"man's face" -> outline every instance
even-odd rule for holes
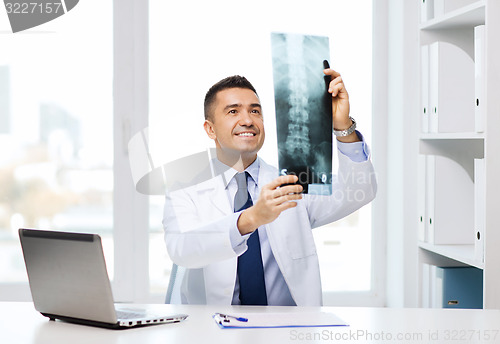
[[[249,159],[254,158],[264,143],[265,135],[262,111],[259,99],[255,93],[249,89],[237,88],[229,88],[221,91],[217,93],[215,102],[212,108],[212,119],[204,122],[205,129],[210,138],[215,140],[216,146],[227,157]]]

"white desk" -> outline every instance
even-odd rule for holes
[[[316,342],[331,343],[335,342],[376,343],[500,343],[500,310],[457,310],[415,309],[363,308],[328,307],[316,308],[280,307],[234,307],[150,305],[144,307],[155,309],[162,309],[169,312],[190,314],[185,322],[122,330],[110,330],[66,323],[58,321],[52,323],[35,311],[31,303],[20,303],[0,302],[0,343],[73,344],[95,344],[104,343],[108,344],[185,343],[249,343],[253,344],[268,343],[312,343]],[[333,312],[348,323],[349,327],[303,328],[257,329],[220,329],[210,316],[215,312],[299,312],[304,310]]]

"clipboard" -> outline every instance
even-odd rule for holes
[[[237,314],[228,315],[220,313],[216,313],[212,316],[218,326],[223,329],[235,328],[282,328],[305,327],[328,327],[349,326],[346,322],[332,313],[322,312],[294,312],[292,313],[259,313]]]

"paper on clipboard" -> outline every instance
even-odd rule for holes
[[[231,318],[227,318],[221,317],[217,314],[213,315],[215,322],[222,328],[275,328],[298,327],[322,327],[345,326],[349,326],[347,323],[332,313],[320,312],[295,312],[293,313],[259,313],[237,314],[233,314]],[[246,322],[237,320],[233,317],[240,317],[248,319]]]

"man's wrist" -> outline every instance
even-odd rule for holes
[[[340,123],[334,123],[334,127],[333,132],[335,136],[340,137],[344,137],[348,136],[354,132],[356,128],[356,121],[350,115],[347,120]]]
[[[339,131],[342,130],[346,130],[353,124],[349,116],[347,119],[338,120],[338,118],[335,122],[333,126],[335,128],[333,129]]]
[[[250,233],[256,230],[259,226],[260,225],[257,225],[253,215],[252,208],[253,207],[250,207],[243,211],[240,215],[237,222],[237,228],[242,236]]]
[[[359,137],[356,131],[356,122],[350,115],[347,121],[343,121],[342,123],[334,123],[334,127],[333,132],[339,142],[348,143],[356,142],[360,141]]]

